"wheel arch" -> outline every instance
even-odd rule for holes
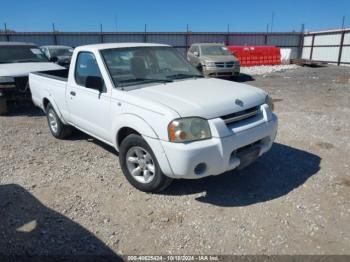
[[[124,114],[119,116],[117,120],[114,124],[114,128],[113,128],[115,136],[113,142],[117,150],[119,151],[119,147],[121,143],[128,135],[133,133],[136,134],[153,138],[158,138],[158,136],[154,129],[142,118],[136,115],[132,114]]]
[[[55,111],[58,116],[62,122],[62,123],[67,124],[67,123],[63,117],[57,105],[54,101],[53,99],[50,99],[46,96],[44,96],[42,100],[42,108],[45,113],[46,113],[46,109],[49,103],[51,104]]]
[[[44,97],[42,103],[44,111],[46,112],[47,106],[50,102],[50,100],[48,98]]]

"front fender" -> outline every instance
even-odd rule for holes
[[[132,128],[143,136],[149,137],[152,138],[159,139],[159,137],[157,133],[144,119],[137,115],[127,113],[129,114],[125,114],[119,115],[112,128],[113,129],[113,133],[115,134],[113,142],[117,150],[119,150],[118,147],[118,134],[121,129],[125,127]]]
[[[118,144],[118,134],[121,129],[125,127],[131,128],[140,133],[152,149],[154,154],[155,154],[161,169],[164,174],[170,177],[174,175],[166,155],[162,146],[159,140],[159,137],[157,133],[144,119],[137,115],[131,114],[121,114],[113,125],[114,134],[116,134],[113,142],[117,151],[119,151]]]

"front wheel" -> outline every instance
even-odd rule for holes
[[[171,184],[172,179],[164,175],[161,170],[158,163],[156,158],[152,150],[145,140],[140,136],[135,134],[131,134],[124,139],[120,147],[119,158],[121,168],[125,176],[130,183],[136,188],[142,191],[147,192],[159,192],[163,190]]]

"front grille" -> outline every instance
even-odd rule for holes
[[[243,120],[248,120],[246,119],[252,118],[258,115],[260,111],[260,107],[259,106],[255,106],[255,107],[250,108],[242,111],[226,115],[220,117],[222,118],[227,125],[229,124],[236,123]]]
[[[28,88],[28,76],[23,76],[21,77],[15,77],[16,88],[21,92],[25,92]]]
[[[235,64],[235,62],[233,61],[231,62],[217,62],[215,63],[216,67],[221,68],[232,68]]]

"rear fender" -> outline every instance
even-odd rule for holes
[[[50,95],[49,92],[43,90],[44,94],[40,107],[44,110],[45,114],[46,112],[46,108],[44,108],[44,100],[47,99],[51,105],[52,105],[55,111],[63,124],[67,125],[68,124],[63,117],[53,97],[53,96]]]

